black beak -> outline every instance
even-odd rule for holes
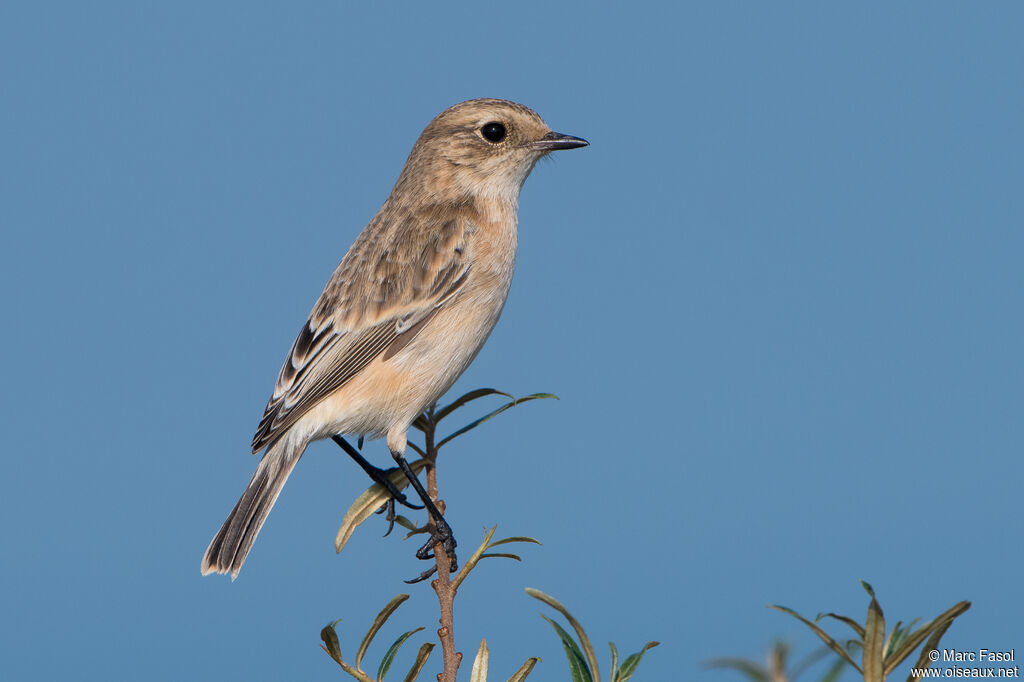
[[[533,142],[532,146],[536,149],[545,151],[549,151],[579,148],[589,146],[589,142],[581,138],[554,132],[550,132],[538,140]]]

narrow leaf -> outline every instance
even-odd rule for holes
[[[387,620],[400,605],[409,598],[409,594],[399,594],[390,601],[378,614],[363,639],[357,652],[355,660],[355,665],[356,669],[361,670],[361,662],[374,638],[377,633]]]
[[[336,552],[340,553],[356,528],[374,514],[389,498],[389,493],[383,486],[374,483],[352,503],[344,517],[335,539]],[[389,477],[399,490],[404,489],[409,483],[401,469],[391,473]],[[427,464],[426,460],[420,459],[410,464],[413,471],[418,474]]]
[[[609,670],[610,682],[616,682],[618,675],[618,664],[619,656],[617,648],[612,642],[609,642],[609,646],[611,654],[611,660]]]
[[[549,398],[558,399],[555,395],[547,393],[539,393],[515,399],[499,408],[457,430],[439,442],[436,446],[438,450],[445,444],[455,438],[475,428],[485,422],[507,410],[518,405],[532,400]]]
[[[552,625],[563,644],[569,663],[572,682],[594,682],[582,653],[577,645],[570,635],[556,622],[541,614],[544,619]]]
[[[411,531],[420,531],[420,529],[410,520],[406,517],[402,515],[396,515],[395,520],[396,524]]]
[[[902,621],[897,621],[890,631],[883,645],[882,649],[883,667],[885,659],[892,648],[898,644],[905,634],[902,628]]]
[[[939,641],[951,625],[955,619],[951,618],[937,623],[938,627],[933,631],[931,636],[925,644],[917,661],[914,667],[918,669],[924,669],[929,667],[931,663],[929,656],[929,652],[938,650]],[[913,673],[906,679],[910,682],[918,682],[919,678],[915,678]]]
[[[481,555],[480,554],[480,558],[507,558],[516,560],[521,562],[522,560],[520,556],[510,553],[485,553]]]
[[[434,417],[435,423],[440,421],[457,409],[474,400],[483,397],[491,395],[500,395],[514,399],[513,395],[491,388],[481,388],[469,392],[461,396],[448,405],[438,410]]]
[[[420,648],[413,666],[405,677],[404,682],[414,682],[425,665],[434,647],[434,643],[430,642],[425,642]]]
[[[534,667],[541,659],[537,657],[531,657],[525,661],[523,665],[509,678],[508,682],[523,682],[527,677]]]
[[[531,537],[525,536],[515,536],[506,538],[492,542],[488,545],[488,549],[504,544],[512,543],[516,542],[531,543],[539,545],[543,545],[541,542]]]
[[[888,676],[897,666],[911,654],[926,637],[942,628],[943,632],[947,629],[954,619],[970,608],[970,602],[961,601],[940,615],[930,622],[923,625],[915,632],[908,636],[886,661],[884,673]],[[926,656],[929,650],[926,648],[921,654]]]
[[[402,634],[389,648],[382,659],[377,674],[377,682],[383,682],[385,675],[389,670],[398,651],[407,639],[412,635],[424,629],[423,626]]]
[[[860,580],[859,582],[872,599],[876,599],[875,593],[872,586],[864,580]]]
[[[524,588],[528,595],[544,603],[560,612],[566,619],[574,629],[586,654],[586,660],[588,661],[590,669],[594,671],[594,678],[595,682],[600,682],[600,673],[599,668],[594,650],[589,639],[581,625],[561,603],[552,597],[540,591],[533,588]]]
[[[872,597],[868,610],[865,628],[864,646],[862,660],[864,682],[883,682],[884,659],[885,622],[883,613],[876,598]]]
[[[472,667],[471,673],[470,682],[487,682],[488,667],[489,661],[489,651],[485,639],[482,640]]]
[[[627,682],[635,672],[644,654],[650,649],[660,644],[656,641],[650,641],[640,651],[627,657],[620,668],[618,673],[617,682]]]
[[[457,591],[459,587],[468,575],[470,571],[474,568],[482,557],[492,538],[496,530],[496,525],[489,530],[482,542],[451,581],[452,588]]]
[[[853,666],[858,672],[862,672],[860,667],[850,656],[842,646],[817,625],[789,608],[778,605],[770,605],[769,607],[790,615],[798,619],[810,628],[834,651]]]
[[[821,618],[830,617],[845,623],[855,631],[859,637],[863,640],[865,632],[863,626],[851,618],[830,612],[831,613],[820,614],[815,620],[820,622]]]

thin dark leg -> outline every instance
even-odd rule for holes
[[[411,509],[423,509],[423,506],[410,503],[405,496],[390,479],[390,474],[397,470],[393,468],[386,470],[378,468],[367,461],[360,452],[339,435],[334,435],[331,439],[342,448],[367,474],[373,481],[386,489],[390,495],[389,500],[380,511],[387,510],[388,529],[384,536],[389,535],[394,525],[395,515],[395,501]]]
[[[392,451],[392,455],[398,465],[402,470],[423,502],[435,526],[435,530],[425,544],[417,550],[416,555],[419,559],[429,559],[433,558],[432,550],[436,544],[441,543],[444,550],[451,560],[451,573],[457,569],[457,560],[455,552],[456,541],[450,527],[412,470],[402,453]],[[406,582],[417,582],[424,579],[433,573],[435,569],[426,572],[416,579]]]

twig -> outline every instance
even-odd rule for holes
[[[454,637],[454,600],[456,589],[451,583],[450,574],[451,561],[441,542],[433,547],[438,576],[430,583],[438,597],[441,613],[438,634],[442,650],[443,664],[443,672],[438,675],[439,682],[456,682],[456,677],[463,655],[455,650]],[[434,418],[434,410],[433,405],[426,413],[427,427],[424,431],[425,437],[425,457],[430,463],[427,467],[427,492],[443,515],[446,510],[445,504],[438,496],[436,465],[438,449],[435,443],[435,431],[437,423]],[[434,531],[432,519],[430,531]]]

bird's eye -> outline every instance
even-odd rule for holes
[[[488,141],[492,143],[499,143],[504,140],[507,134],[506,128],[501,122],[489,122],[480,129],[483,137]]]

